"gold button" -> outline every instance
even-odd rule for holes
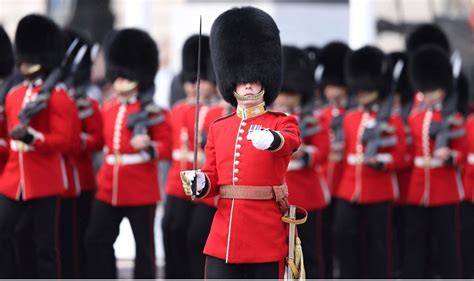
[[[246,122],[242,122],[241,125],[242,126],[246,126],[247,123]]]
[[[239,165],[240,163],[237,159],[234,163],[235,165]]]
[[[242,129],[240,129],[239,132],[241,134],[243,134],[245,131]]]
[[[235,168],[237,169],[234,169],[234,173],[239,173],[239,169]]]
[[[235,157],[240,157],[240,153],[238,152],[236,152],[235,155]]]
[[[234,182],[238,182],[239,178],[238,180],[238,177],[234,177]]]
[[[238,141],[242,141],[243,139],[240,135],[237,139]]]
[[[241,149],[242,146],[239,144],[237,144],[236,147],[237,149]]]

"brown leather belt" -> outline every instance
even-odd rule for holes
[[[287,200],[288,196],[288,189],[286,184],[278,186],[253,186],[237,185],[239,186],[227,185],[221,186],[219,191],[221,199],[233,199],[256,200],[276,200],[279,206],[282,211],[286,211],[289,205]]]

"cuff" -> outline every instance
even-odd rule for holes
[[[269,130],[272,134],[274,138],[274,139],[270,146],[267,150],[269,150],[275,152],[279,150],[283,147],[285,140],[283,136],[277,131]]]

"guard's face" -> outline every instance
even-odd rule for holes
[[[379,95],[378,91],[370,91],[372,92],[366,91],[361,91],[357,93],[357,98],[358,104],[362,105],[363,106],[369,105],[374,102],[376,101],[379,96]]]
[[[327,100],[332,103],[336,103],[343,99],[345,99],[347,96],[347,91],[346,87],[331,85],[327,85],[324,89],[324,94]]]
[[[201,80],[200,83],[200,98],[204,100],[209,99],[217,95],[217,89],[216,85],[212,82],[208,80]],[[187,97],[196,97],[197,93],[196,84],[197,83],[188,81],[184,83],[184,89]]]
[[[424,91],[423,94],[423,101],[428,105],[434,105],[438,103],[442,102],[442,101],[446,95],[445,91],[441,89],[435,89],[437,90]]]
[[[23,62],[19,65],[19,70],[22,75],[28,78],[34,76],[40,72],[42,68],[40,64],[35,64]]]
[[[281,92],[275,101],[272,106],[273,110],[281,112],[290,113],[294,112],[296,108],[300,105],[301,101],[301,96],[297,94]]]
[[[260,82],[251,82],[253,83],[248,82],[250,83],[240,83],[236,85],[235,92],[236,94],[243,97],[255,95],[259,93],[263,90],[262,85]],[[263,95],[257,99],[253,100],[241,100],[237,99],[238,105],[242,107],[247,108],[258,105],[258,104],[262,103],[264,99]]]
[[[138,82],[136,81],[132,81],[124,78],[118,77],[113,83],[113,87],[119,96],[126,96],[134,92],[137,92],[138,88]]]

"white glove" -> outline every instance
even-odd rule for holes
[[[206,177],[204,173],[199,170],[188,170],[180,172],[181,179],[183,184],[183,188],[184,190],[186,195],[191,196],[193,195],[191,187],[194,181],[196,180],[196,196],[199,196],[204,188],[206,187]]]
[[[269,148],[273,142],[274,141],[274,137],[272,133],[268,130],[258,130],[250,132],[247,136],[247,139],[252,141],[252,143],[254,147],[260,150],[265,150]]]

